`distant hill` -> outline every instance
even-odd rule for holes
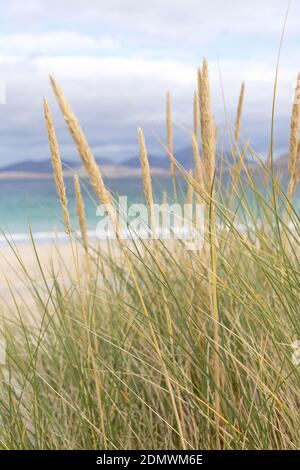
[[[194,168],[194,157],[193,152],[191,147],[186,147],[174,153],[175,158],[181,166],[187,170]],[[160,168],[168,170],[170,166],[169,156],[154,156],[150,155],[149,158],[150,168]],[[124,161],[119,165],[125,166],[131,168],[140,168],[140,161],[139,157],[134,157]],[[223,168],[226,168],[226,164],[231,164],[233,161],[231,154],[229,152],[225,152],[222,157]],[[221,157],[217,158],[217,162],[220,166],[221,163]],[[245,161],[249,165],[253,163],[249,161]]]
[[[285,172],[285,171],[288,172],[289,155],[288,154],[284,154],[276,159],[274,162],[274,164],[275,170],[279,170]]]
[[[52,163],[51,159],[46,159],[44,160],[27,160],[20,162],[13,163],[0,168],[0,172],[4,173],[11,172],[17,172],[42,173],[52,173]],[[79,160],[74,161],[72,160],[62,160],[62,164],[64,169],[69,169],[74,170],[72,169],[78,168],[82,166],[82,162]],[[100,165],[114,165],[109,159],[97,159],[97,163]]]
[[[36,178],[48,179],[53,177],[53,171],[51,159],[37,161],[33,160],[27,160],[7,165],[0,168],[0,180],[17,179],[38,179]],[[139,159],[137,159],[137,164],[132,164],[130,167],[123,163],[117,163],[105,158],[97,158],[96,160],[104,176],[110,178],[115,178],[140,177],[141,173],[141,169]],[[62,161],[64,174],[65,178],[72,177],[75,172],[82,177],[86,176],[86,171],[80,159],[76,161],[70,160],[66,160]],[[155,175],[166,175],[167,173],[162,166],[151,166],[152,174]],[[168,161],[166,158],[166,162],[168,165]]]
[[[39,160],[41,161],[31,160],[27,160],[11,164],[0,168],[0,178],[4,179],[7,177],[39,177],[50,177],[52,174],[52,164],[51,159]],[[100,165],[105,176],[112,177],[119,177],[140,176],[140,158],[136,156],[117,163],[107,158],[96,158],[97,163]],[[161,156],[149,155],[149,162],[153,174],[168,174],[170,165],[169,156]],[[181,166],[187,170],[194,168],[194,159],[191,147],[186,147],[175,152],[175,157]],[[79,158],[75,161],[71,160],[63,160],[63,167],[65,176],[72,176],[75,170],[80,175],[86,174],[81,161]],[[280,173],[285,177],[288,171],[288,155],[285,154],[275,160],[274,164],[275,172]],[[230,153],[226,152],[221,157],[216,158],[219,168],[221,164],[224,172],[232,162],[232,157]],[[258,169],[259,172],[260,166],[251,161],[246,161],[246,164]]]
[[[52,163],[50,158],[45,160],[36,161],[32,160],[26,160],[22,162],[19,162],[4,166],[4,167],[0,168],[0,172],[19,172],[42,173],[48,173],[52,172]],[[68,168],[75,168],[81,165],[81,162],[75,162],[70,160],[66,160],[61,163],[63,163],[63,167]]]
[[[192,149],[191,147],[187,147],[175,152],[175,157],[178,162],[186,169],[193,168],[193,163],[194,159]],[[151,168],[160,168],[165,170],[169,170],[170,165],[170,161],[168,155],[161,156],[149,155],[149,163]],[[125,166],[129,168],[140,168],[140,160],[138,156],[131,158],[126,160],[120,163],[120,165]]]
[[[161,157],[153,156],[149,155],[149,161],[150,167],[168,169],[170,164],[168,158],[166,157]],[[140,168],[140,165],[141,166],[139,157],[133,157],[131,158],[123,161],[119,163],[119,165],[124,167],[131,168]]]
[[[107,158],[103,158],[99,157],[95,159],[98,165],[103,166],[118,166],[120,165],[118,162],[118,164]]]

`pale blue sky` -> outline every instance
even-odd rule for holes
[[[233,122],[240,84],[244,79],[246,83],[245,111],[243,118],[243,133],[258,151],[264,152],[268,144],[273,86],[277,52],[287,4],[286,0],[263,0],[257,1],[221,0],[153,0],[149,1],[125,0],[67,0],[63,2],[55,0],[12,0],[1,6],[0,31],[0,79],[5,81],[7,86],[7,104],[0,106],[0,165],[23,159],[41,159],[49,156],[41,104],[43,95],[49,97],[55,119],[63,158],[78,158],[55,103],[48,82],[48,74],[53,73],[63,88],[82,124],[97,157],[108,157],[119,160],[135,155],[137,151],[136,127],[143,125],[151,152],[162,151],[150,132],[152,127],[165,139],[164,122],[165,93],[170,90],[172,97],[174,119],[179,126],[174,129],[177,149],[188,144],[188,136],[182,128],[192,128],[192,100],[196,79],[196,69],[204,55],[209,59],[214,111],[217,123],[222,130],[225,120],[221,89],[220,71],[224,88],[225,102],[229,122]],[[299,53],[300,33],[300,1],[292,0],[281,60],[278,91],[276,130],[276,146],[278,154],[287,148],[289,119],[296,76],[300,67]]]

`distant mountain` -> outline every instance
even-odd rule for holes
[[[194,157],[193,152],[191,147],[186,147],[174,153],[175,158],[180,165],[187,170],[193,169],[194,165]],[[151,168],[160,168],[165,170],[169,170],[170,164],[169,158],[167,155],[161,157],[149,155],[149,163]],[[233,159],[230,152],[224,152],[221,157],[217,158],[217,163],[220,167],[221,163],[222,163],[224,171],[227,166],[233,163]],[[140,161],[139,157],[134,157],[120,163],[120,165],[125,166],[129,168],[140,168]],[[246,159],[245,163],[249,165],[254,163]]]
[[[187,147],[188,148],[184,148],[177,152],[175,152],[175,158],[184,168],[188,169],[193,168],[193,153],[191,148]],[[151,168],[160,168],[166,170],[168,170],[170,166],[170,161],[168,155],[162,156],[149,155],[149,163]],[[121,162],[120,165],[129,168],[140,168],[140,161],[139,157],[134,157]]]
[[[120,165],[118,162],[118,164],[107,158],[103,158],[99,157],[95,159],[98,165],[103,166],[118,166]]]
[[[48,176],[52,175],[52,164],[51,159],[37,161],[33,160],[28,160],[11,164],[0,168],[1,179],[11,176],[25,175],[38,177],[38,175]],[[140,161],[139,157],[135,157],[116,163],[107,158],[96,158],[97,162],[103,170],[104,175],[111,177],[117,177],[123,175],[131,176],[140,175]],[[170,163],[168,155],[162,156],[149,155],[149,161],[152,172],[158,174],[167,174],[169,171]],[[191,146],[187,147],[175,152],[175,157],[181,166],[187,170],[194,168],[194,158]],[[72,176],[75,169],[79,175],[84,175],[85,173],[81,160],[79,158],[75,161],[71,160],[63,160],[63,167],[65,176]],[[275,160],[274,164],[275,172],[286,175],[288,171],[288,155],[285,154]],[[218,167],[222,166],[224,172],[230,166],[233,160],[230,152],[225,152],[217,158],[217,163]],[[251,166],[260,170],[260,165],[248,160],[244,163]]]
[[[170,164],[169,161],[170,160],[166,157],[161,157],[153,156],[149,155],[149,161],[150,167],[157,168],[168,169]],[[139,157],[134,157],[129,159],[128,159],[119,163],[119,165],[124,167],[131,168],[140,168],[141,165]]]
[[[284,154],[280,156],[274,161],[274,164],[275,170],[284,171],[288,172],[289,156],[288,154]]]
[[[32,160],[28,160],[21,162],[14,163],[0,168],[0,172],[5,173],[11,172],[15,172],[46,173],[52,173],[52,163],[50,158],[45,160],[36,161]],[[62,162],[64,168],[76,168],[81,165],[81,162],[76,162],[69,160],[65,160]]]
[[[12,172],[16,172],[43,173],[52,173],[52,163],[51,159],[46,159],[44,160],[27,160],[20,162],[13,163],[0,168],[0,172],[4,173]],[[73,170],[82,166],[82,163],[79,159],[75,161],[71,160],[62,160],[63,170]],[[99,165],[107,165],[111,166],[115,164],[108,159],[104,158],[95,159]]]

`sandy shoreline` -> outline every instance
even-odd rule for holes
[[[67,263],[72,254],[70,243],[66,241],[58,243],[55,243],[50,241],[36,242],[35,240],[35,250],[32,244],[25,242],[16,242],[14,246],[11,246],[7,243],[2,243],[0,247],[0,261],[1,265],[0,272],[0,283],[2,284],[5,280],[14,281],[18,275],[22,273],[23,269],[23,265],[27,269],[29,273],[37,275],[39,268],[39,261],[45,270],[52,260],[56,264],[61,256]]]
[[[35,247],[30,243],[18,242],[12,247],[7,243],[1,243],[0,248],[0,307],[4,308],[13,304],[13,297],[10,291],[11,287],[15,296],[23,305],[28,301],[29,305],[34,301],[29,292],[31,281],[36,285],[44,285],[43,274],[51,286],[53,278],[53,272],[58,279],[67,280],[78,271],[83,274],[86,268],[82,247],[78,241],[73,240],[72,245],[68,239],[63,241],[47,241],[35,242]]]

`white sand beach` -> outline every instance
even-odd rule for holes
[[[48,241],[36,243],[34,246],[29,242],[17,242],[13,247],[6,243],[2,243],[0,247],[0,306],[2,310],[6,307],[11,307],[14,301],[13,297],[10,291],[13,287],[13,292],[20,302],[21,305],[33,298],[27,292],[33,282],[36,286],[44,284],[43,276],[50,281],[55,277],[68,279],[67,274],[75,275],[78,269],[82,276],[86,268],[86,266],[82,255],[83,251],[79,242],[73,240],[72,244],[67,240],[58,242]]]

